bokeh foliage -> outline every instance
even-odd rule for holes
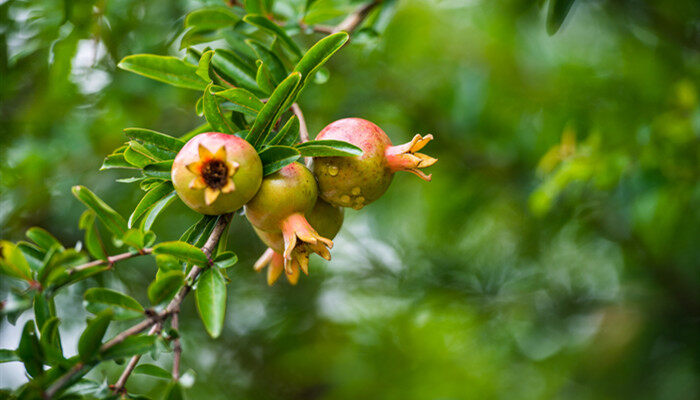
[[[351,115],[370,119],[385,129],[397,144],[418,132],[436,135],[429,152],[439,158],[430,185],[399,175],[385,197],[358,213],[349,210],[331,263],[314,262],[311,276],[294,288],[282,283],[270,288],[249,267],[264,247],[240,218],[231,227],[229,247],[239,255],[239,263],[231,270],[227,322],[219,339],[210,340],[196,317],[193,301],[186,302],[181,319],[185,367],[196,371],[191,398],[518,398],[700,398],[700,245],[700,184],[700,138],[698,4],[693,1],[578,1],[556,35],[547,35],[547,8],[530,1],[401,0],[391,14],[380,15],[328,64],[327,82],[307,88],[301,100],[312,135],[334,119]],[[71,185],[86,184],[126,216],[142,196],[136,187],[113,183],[119,172],[96,172],[103,157],[124,141],[123,127],[140,126],[174,134],[186,132],[203,122],[195,114],[196,93],[163,85],[117,69],[118,60],[132,53],[177,54],[186,12],[220,2],[154,1],[37,1],[2,2],[0,198],[0,223],[3,239],[19,240],[28,226],[41,225],[68,245],[82,239],[76,223],[83,208],[70,194]],[[83,328],[82,292],[98,284],[125,291],[142,301],[156,266],[134,260],[57,300],[66,314],[62,332],[75,341],[63,345],[77,353],[78,330]],[[197,216],[179,204],[170,215],[153,226],[160,239],[173,239]],[[352,9],[362,2],[318,0],[309,11],[321,21]],[[3,386],[15,387],[24,381],[19,363],[2,364]],[[15,347],[22,324],[2,322],[2,348]],[[159,392],[157,384],[136,374],[129,387],[138,392]],[[113,382],[121,369],[115,365],[92,373],[93,379]],[[303,0],[276,3],[301,8]],[[169,356],[153,361],[168,368]]]

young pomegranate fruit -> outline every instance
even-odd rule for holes
[[[318,192],[316,182],[310,171],[300,163],[292,163],[264,179],[257,194],[245,206],[246,217],[257,230],[272,235],[277,234],[282,236],[282,246],[278,247],[282,254],[287,275],[294,275],[294,256],[298,256],[297,247],[301,248],[304,243],[312,249],[320,254],[328,253],[328,248],[332,248],[333,242],[319,234],[308,222],[305,215],[313,209],[316,203]]]
[[[431,175],[426,175],[420,169],[433,165],[438,160],[418,152],[432,139],[432,135],[422,136],[417,134],[409,143],[393,146],[385,132],[372,122],[358,118],[346,118],[334,122],[325,127],[317,136],[316,140],[331,139],[345,141],[355,145],[362,149],[363,155],[354,157],[314,157],[313,171],[318,181],[320,197],[334,205],[359,209],[381,197],[391,183],[395,171],[408,171],[427,181],[431,181]]]
[[[270,286],[277,280],[286,264],[290,265],[293,274],[287,274],[288,281],[293,285],[298,282],[300,268],[308,276],[308,266],[310,253],[315,252],[327,260],[331,258],[330,253],[326,247],[321,243],[314,244],[305,242],[297,243],[291,253],[291,260],[285,260],[283,255],[284,249],[284,239],[282,234],[264,231],[254,227],[255,231],[264,243],[269,247],[254,265],[254,270],[259,271],[268,265],[267,276],[267,281]],[[306,213],[306,218],[310,225],[323,237],[333,239],[341,228],[343,221],[343,209],[329,204],[319,198],[313,209]]]
[[[187,206],[202,214],[217,215],[232,212],[240,208],[255,195],[262,181],[262,163],[254,148],[246,141],[236,136],[221,133],[211,132],[197,135],[187,142],[175,157],[172,169],[172,180],[177,194]]]

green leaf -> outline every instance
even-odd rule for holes
[[[230,120],[225,117],[219,105],[219,100],[212,92],[212,85],[210,84],[205,90],[203,96],[203,109],[206,120],[212,127],[216,131],[231,134],[235,133],[235,129],[231,124]]]
[[[182,391],[182,387],[178,381],[173,381],[168,384],[164,392],[162,400],[183,400],[184,398]]]
[[[206,330],[212,338],[217,338],[221,333],[225,316],[226,300],[226,286],[225,281],[220,271],[215,268],[209,268],[204,271],[197,282],[197,287],[195,293],[197,308],[201,319],[204,325]]]
[[[32,274],[29,264],[20,249],[14,244],[8,241],[0,241],[0,270],[3,274],[27,281],[32,281]]]
[[[265,65],[268,69],[272,78],[272,81],[275,87],[289,74],[281,60],[271,51],[259,42],[251,39],[244,41],[254,50],[258,57]]]
[[[219,254],[214,258],[214,265],[221,269],[225,269],[230,267],[236,264],[238,260],[238,258],[236,254],[230,251],[226,251]]]
[[[51,318],[51,308],[47,299],[43,293],[37,292],[34,296],[33,306],[36,323],[39,330],[41,330],[47,320]]]
[[[547,33],[550,35],[554,35],[560,28],[570,11],[573,4],[574,4],[574,0],[550,0],[546,24],[547,28]]]
[[[146,217],[142,220],[142,229],[146,230],[150,230],[153,224],[162,211],[166,209],[177,197],[176,191],[172,191],[172,192],[163,198],[153,205],[147,213]]]
[[[119,309],[129,311],[133,314],[140,315],[144,313],[144,309],[138,301],[127,295],[117,291],[106,288],[97,287],[89,289],[84,293],[84,299],[87,303],[100,304],[111,307],[115,307]]]
[[[248,23],[271,33],[280,39],[291,52],[297,57],[302,57],[302,52],[298,46],[287,34],[282,28],[262,15],[250,14],[244,17],[243,20]]]
[[[95,318],[88,322],[87,326],[80,337],[78,344],[78,350],[80,358],[83,362],[88,362],[96,357],[107,329],[113,317],[113,312],[111,309],[107,309],[95,316]]]
[[[88,189],[83,186],[74,186],[72,189],[73,194],[85,205],[96,213],[97,218],[117,237],[121,237],[128,230],[127,223],[121,215],[120,215]]]
[[[106,260],[108,256],[104,248],[104,246],[97,227],[95,224],[96,213],[88,208],[81,216],[79,220],[79,228],[85,231],[85,245],[88,251],[94,258]]]
[[[298,150],[292,147],[284,146],[269,146],[259,153],[260,158],[263,164],[263,175],[266,176],[278,171],[285,166],[294,162],[300,158],[301,156]]]
[[[161,161],[150,164],[143,167],[143,171],[145,176],[156,178],[163,180],[171,180],[171,172],[172,168],[173,160],[169,160],[165,161]]]
[[[218,39],[222,36],[215,30],[193,28],[189,30],[182,36],[180,44],[180,50],[202,43],[207,43]],[[191,57],[187,57],[188,62]],[[209,80],[207,77],[207,81]]]
[[[196,74],[209,83],[211,80],[210,74],[211,64],[211,60],[215,52],[212,49],[203,53],[199,61],[198,66],[196,70]]]
[[[180,59],[170,56],[162,56],[147,54],[138,54],[125,57],[119,64],[118,67],[131,72],[178,87],[197,90],[203,90],[206,86],[207,82],[201,79],[196,73],[196,67]]]
[[[336,52],[348,41],[349,35],[345,32],[339,32],[325,37],[319,41],[307,51],[295,67],[294,71],[299,72],[302,76],[302,81],[297,90],[300,91],[315,71],[319,68]]]
[[[299,121],[296,116],[292,116],[279,131],[275,137],[266,144],[272,145],[291,146],[298,142],[299,138]]]
[[[8,349],[0,349],[0,363],[3,363],[17,361],[21,361],[21,360],[15,351]]]
[[[165,379],[170,379],[172,374],[159,366],[152,364],[139,364],[133,371],[133,373],[138,374],[147,375],[158,378]]]
[[[35,377],[43,373],[43,364],[44,356],[38,339],[37,338],[34,321],[28,320],[24,326],[17,351],[17,354],[24,364],[27,372],[30,376]]]
[[[264,0],[246,0],[245,3],[245,9],[247,14],[264,14],[262,15],[267,14]]]
[[[196,28],[200,30],[210,29],[211,30],[219,29],[234,26],[240,19],[230,8],[224,7],[209,7],[196,10],[190,13],[186,16],[184,24],[186,28]]]
[[[128,221],[128,227],[132,228],[138,219],[158,202],[172,194],[174,190],[172,183],[168,181],[165,181],[150,189],[144,196],[135,208]]]
[[[60,320],[56,317],[49,318],[41,329],[40,345],[47,361],[51,365],[63,363],[65,359],[62,352],[60,337],[58,327]]]
[[[147,143],[150,143],[163,149],[171,151],[176,153],[183,147],[185,143],[183,140],[152,130],[140,128],[127,128],[123,130],[127,137]]]
[[[266,93],[270,93],[274,90],[275,86],[272,80],[271,74],[266,66],[263,61],[259,60],[256,63],[258,67],[256,75],[256,81],[259,87],[262,91]]]
[[[62,245],[55,237],[45,230],[41,228],[37,227],[33,227],[27,230],[26,235],[29,239],[36,243],[40,248],[46,251],[47,250],[54,246],[64,249]]]
[[[137,336],[132,336],[128,337],[121,342],[104,351],[101,355],[103,359],[114,359],[130,357],[136,355],[144,354],[152,350],[156,342],[156,336],[144,335],[139,335]]]
[[[25,241],[21,241],[16,243],[17,248],[21,251],[29,265],[32,271],[40,271],[43,266],[43,260],[47,252],[44,251],[34,244]],[[54,250],[58,250],[59,248],[55,246]]]
[[[361,156],[364,152],[358,147],[345,141],[335,140],[316,140],[298,144],[294,147],[305,157],[325,157],[338,156],[342,157],[347,156]]]
[[[259,113],[254,122],[246,139],[250,143],[257,149],[261,147],[265,140],[272,126],[284,111],[285,104],[290,103],[291,97],[298,85],[301,79],[301,75],[295,71],[287,77],[274,91],[267,102]]]
[[[138,169],[128,162],[126,160],[123,153],[119,154],[115,154],[109,155],[103,160],[103,163],[99,170],[116,169],[120,168],[123,169]]]
[[[171,241],[169,242],[164,242],[157,245],[153,248],[153,253],[158,254],[168,254],[176,257],[184,261],[203,266],[209,265],[209,259],[200,248],[196,247],[191,244],[181,241]]]
[[[172,298],[184,283],[185,276],[183,272],[178,270],[174,270],[166,272],[161,275],[154,281],[150,284],[147,291],[149,299],[152,304],[156,305]]]
[[[145,146],[138,142],[133,140],[128,143],[128,146],[124,153],[124,157],[126,161],[137,167],[142,168],[146,165],[156,162],[163,161],[145,147]]]
[[[220,91],[211,91],[215,96],[222,97],[233,105],[230,109],[252,116],[256,116],[263,107],[264,105],[255,95],[247,90],[240,88],[233,88]]]
[[[257,85],[255,79],[255,68],[234,52],[223,49],[218,49],[211,60],[216,72],[224,79],[236,85],[252,91],[254,93],[258,91]]]

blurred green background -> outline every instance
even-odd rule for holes
[[[432,168],[433,182],[425,183],[408,174],[398,174],[386,196],[360,211],[349,210],[330,263],[314,257],[310,275],[293,288],[282,280],[271,288],[250,267],[264,248],[243,218],[234,219],[228,245],[241,259],[232,271],[225,331],[217,341],[207,337],[189,298],[183,309],[184,369],[195,370],[190,399],[539,399],[700,398],[700,3],[694,0],[578,1],[559,34],[547,36],[542,2],[523,0],[400,0],[380,37],[361,32],[329,63],[330,80],[307,90],[300,101],[313,135],[336,118],[355,116],[373,120],[397,143],[409,140],[415,133],[433,133],[436,139],[424,150],[441,160]],[[82,183],[127,215],[142,195],[137,186],[113,182],[125,173],[98,170],[103,157],[125,140],[122,128],[137,126],[179,135],[202,123],[193,110],[197,92],[177,89],[116,69],[119,59],[132,53],[178,54],[176,44],[186,12],[219,1],[56,0],[0,1],[0,237],[18,241],[29,226],[42,226],[69,245],[82,239],[76,223],[84,208],[70,193],[70,187]],[[123,290],[142,301],[156,267],[148,260],[133,260],[100,277],[100,284]],[[74,350],[85,315],[80,294],[97,281],[86,281],[58,298],[65,347]],[[161,240],[175,239],[197,216],[180,203],[154,227]],[[20,363],[0,364],[0,387],[16,387],[26,380]],[[14,326],[2,321],[0,347],[15,347],[23,318]],[[136,375],[128,383],[131,392],[156,393],[159,383]],[[121,367],[114,365],[90,374],[114,383]],[[299,38],[308,45],[320,36],[309,35]],[[319,0],[354,7],[358,2]],[[167,354],[155,362],[170,366]]]

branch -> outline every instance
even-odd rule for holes
[[[292,103],[291,109],[299,121],[300,139],[302,143],[309,141],[309,134],[307,126],[305,120],[304,115],[300,107],[297,103]],[[306,167],[310,168],[312,160],[312,157],[305,157],[304,159]]]
[[[150,328],[149,335],[158,333],[162,327],[162,323],[170,316],[179,311],[180,305],[191,289],[194,282],[203,269],[195,265],[187,276],[185,284],[162,312],[149,315],[148,318],[120,333],[100,347],[100,353],[122,342],[127,338]],[[87,364],[78,363],[53,384],[44,392],[43,397],[49,399],[55,395],[78,374],[83,372],[83,369],[91,367]],[[232,214],[225,214],[220,217],[202,249],[209,258],[231,218]],[[113,389],[116,393],[121,391],[139,360],[140,356],[133,356],[129,363]],[[76,267],[83,269],[106,262],[110,263],[142,254],[138,253],[126,253],[111,257],[106,260],[98,260]],[[143,254],[149,254],[152,249],[143,249]]]
[[[108,257],[106,260],[102,259],[93,261],[83,264],[77,266],[67,271],[69,275],[92,267],[97,266],[104,264],[112,265],[119,261],[125,260],[134,257],[138,256],[151,254],[152,250],[151,248],[145,248],[138,252],[128,252]]]
[[[172,376],[175,381],[179,380],[180,375],[179,373],[180,365],[182,350],[181,344],[179,336],[179,312],[173,314],[171,321],[171,327],[176,330],[178,335],[173,341],[173,353],[174,351],[173,359]]]
[[[373,0],[373,1],[364,5],[359,8],[354,12],[347,17],[333,29],[332,33],[336,33],[341,31],[345,31],[351,33],[362,23],[373,9],[380,4],[384,0]]]
[[[161,322],[169,316],[173,315],[173,326],[175,330],[178,323],[177,316],[180,310],[180,305],[184,299],[191,290],[193,284],[198,276],[204,269],[210,266],[203,268],[194,265],[187,276],[185,284],[166,307],[162,313],[158,314],[161,320],[149,331],[149,335],[160,333]],[[214,248],[218,243],[220,238],[231,219],[232,214],[225,214],[220,217],[202,249],[209,259],[213,252]],[[117,382],[113,389],[117,393],[122,390],[132,371],[138,363],[140,356],[132,356],[132,358]],[[179,365],[181,349],[178,351],[179,343],[179,339],[176,339],[176,349],[174,357],[173,376],[175,379],[175,365],[179,369]],[[155,320],[152,318],[141,323],[149,326],[155,324]],[[124,331],[119,335],[124,335],[123,340],[130,335]],[[112,340],[103,346],[111,345]],[[131,328],[130,330],[135,330],[138,325]]]

